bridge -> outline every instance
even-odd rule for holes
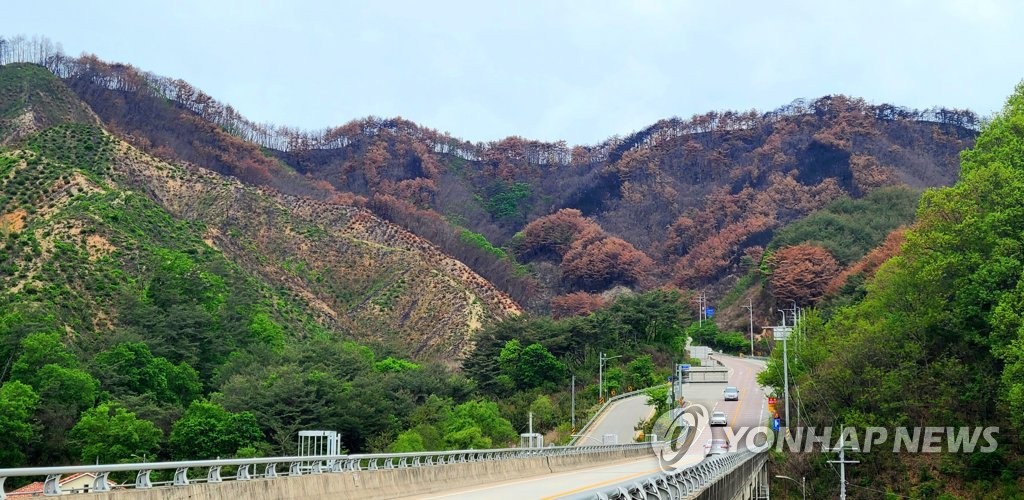
[[[74,474],[90,474],[92,483],[67,498],[164,500],[193,498],[264,499],[375,497],[457,498],[677,498],[750,499],[768,498],[767,454],[746,450],[746,442],[738,442],[736,451],[705,458],[704,442],[726,437],[726,429],[708,427],[706,423],[688,431],[695,434],[689,449],[673,451],[671,442],[632,443],[634,424],[653,413],[643,394],[631,394],[609,402],[568,447],[442,451],[438,452],[309,456],[8,469],[0,469],[0,493],[5,477],[44,477],[43,494],[62,495],[61,478]],[[685,402],[727,412],[731,429],[762,426],[767,418],[766,399],[754,377],[765,365],[758,360],[720,357],[729,384],[741,390],[740,401],[721,401],[725,382],[690,383],[683,386]],[[629,444],[605,444],[598,439],[605,434],[616,434]],[[111,475],[122,482],[115,485]]]

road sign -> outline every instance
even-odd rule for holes
[[[768,404],[770,405],[774,405],[777,403],[778,399],[775,397],[769,397],[768,400]]]
[[[682,371],[688,371],[691,367],[691,365],[689,364],[680,364],[679,366],[679,370]]]
[[[705,315],[708,319],[709,318],[713,317],[715,312],[715,308],[711,307],[706,307],[705,310]]]
[[[773,326],[773,336],[775,340],[786,340],[791,333],[793,328],[790,326]]]
[[[772,423],[772,427],[773,431],[779,431],[781,427],[781,419],[779,418],[774,418]]]

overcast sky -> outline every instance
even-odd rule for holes
[[[471,141],[488,141],[511,135],[588,145],[635,131],[663,118],[720,110],[773,109],[796,99],[840,93],[916,108],[939,106],[969,108],[985,116],[997,110],[1024,75],[1024,1],[714,1],[425,1],[232,1],[48,0],[35,2],[6,2],[0,22],[0,34],[46,35],[74,56],[86,52],[168,76],[184,79],[257,121],[310,128],[338,125],[368,115],[401,116]]]

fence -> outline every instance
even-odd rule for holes
[[[62,476],[80,473],[95,474],[90,492],[104,492],[125,488],[148,489],[160,486],[184,486],[197,483],[218,483],[229,480],[244,481],[261,478],[354,471],[367,471],[427,467],[461,463],[581,455],[604,452],[640,450],[660,443],[635,443],[633,444],[598,446],[570,446],[539,448],[513,448],[482,450],[464,450],[406,453],[305,456],[276,457],[121,464],[89,465],[0,469],[0,500],[7,498],[3,491],[4,482],[11,477],[45,477],[43,491],[44,495],[61,495],[60,480]],[[113,486],[108,478],[110,474],[118,472],[136,472],[134,483]],[[150,475],[155,471],[173,471],[173,480],[159,482],[152,481]],[[224,467],[238,467],[234,475],[221,475]],[[206,472],[198,477],[189,477],[189,471],[202,468]],[[287,466],[287,472],[277,470],[280,465]]]
[[[608,486],[592,489],[567,498],[577,500],[604,499],[670,499],[674,500],[689,498],[734,498],[748,483],[748,479],[759,473],[763,475],[763,469],[767,460],[767,454],[744,451],[709,457],[698,464],[688,468],[669,472],[659,472]]]

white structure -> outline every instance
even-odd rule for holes
[[[340,440],[340,435],[335,431],[309,430],[299,431],[298,456],[310,456],[339,455],[341,451]]]

